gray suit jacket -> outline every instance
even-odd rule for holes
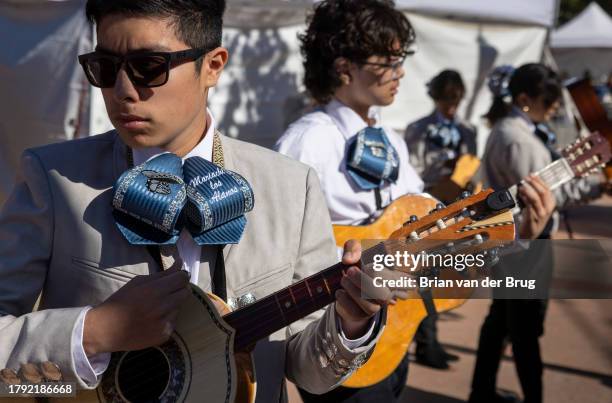
[[[448,166],[447,161],[440,158],[441,154],[446,150],[428,140],[426,134],[429,126],[438,123],[438,120],[435,109],[431,114],[412,123],[406,128],[405,135],[405,139],[407,143],[411,163],[415,168],[425,183],[425,190],[435,185],[441,180],[450,176],[454,170]],[[459,148],[459,155],[468,153],[476,155],[477,151],[476,138],[476,128],[469,123],[459,119],[457,126],[462,138]]]
[[[127,167],[126,147],[114,131],[103,135],[27,150],[22,156],[20,173],[13,191],[0,213],[0,357],[0,367],[18,369],[22,363],[54,362],[59,366],[66,379],[88,388],[77,376],[70,348],[71,334],[82,307],[102,302],[131,278],[157,269],[157,265],[144,247],[130,245],[116,228],[111,213],[112,185]],[[222,136],[222,143],[226,168],[242,174],[252,185],[256,199],[255,207],[247,216],[248,223],[241,242],[224,248],[228,297],[234,297],[250,292],[258,299],[329,266],[337,261],[330,220],[316,174],[311,168],[268,150]],[[284,376],[311,392],[323,393],[341,382],[351,373],[351,364],[363,361],[373,346],[373,342],[352,352],[343,347],[338,336],[335,310],[330,306],[259,342],[254,352],[258,387],[258,401],[268,402],[284,400]],[[331,342],[338,348],[331,365],[322,366],[324,346]],[[40,299],[39,311],[31,312],[39,295]]]

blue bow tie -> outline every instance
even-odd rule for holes
[[[450,148],[457,149],[461,140],[461,135],[456,123],[446,120],[437,124],[429,126],[427,133],[428,138],[435,144],[443,148]]]
[[[183,227],[189,231],[198,245],[212,245],[238,243],[246,225],[245,213],[253,209],[254,198],[252,189],[246,180],[237,173],[224,169],[200,157],[192,157],[187,159],[184,164],[178,156],[170,153],[164,153],[123,173],[115,185],[113,191],[113,204],[116,224],[123,235],[131,244],[142,245],[162,245],[175,244]]]
[[[381,187],[385,182],[393,182],[397,181],[399,173],[399,158],[397,152],[390,142],[384,131],[380,128],[367,127],[358,133],[349,141],[347,149],[347,169],[348,173],[358,186],[363,190],[370,190]]]

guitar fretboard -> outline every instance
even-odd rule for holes
[[[241,350],[255,342],[326,306],[335,300],[335,292],[341,288],[340,282],[347,267],[340,262],[326,269],[291,285],[252,304],[224,316],[224,320],[236,330],[235,343],[235,350]],[[362,264],[371,264],[376,254],[384,253],[386,246],[382,242],[362,252]]]
[[[560,158],[539,171],[535,173],[551,190],[555,190],[560,186],[574,178],[574,172],[565,158]],[[520,202],[517,197],[519,183],[511,187],[509,191],[517,203],[518,205]]]

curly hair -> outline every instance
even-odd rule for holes
[[[408,48],[415,42],[415,33],[406,16],[395,8],[393,0],[326,0],[317,4],[313,12],[307,19],[308,26],[306,32],[298,36],[301,43],[301,50],[305,72],[304,84],[312,97],[319,103],[327,103],[337,88],[342,84],[334,64],[337,58],[342,57],[357,64],[364,63],[370,56],[395,57],[403,57],[409,53]]]

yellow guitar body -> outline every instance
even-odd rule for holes
[[[170,340],[161,346],[141,351],[125,353],[114,353],[110,365],[97,389],[78,391],[75,398],[45,398],[46,402],[54,403],[71,402],[87,403],[140,401],[203,402],[249,403],[254,402],[256,389],[254,369],[250,353],[242,352],[234,353],[234,330],[222,320],[222,315],[230,312],[230,308],[216,296],[204,292],[192,285],[193,292],[181,308],[176,328]],[[31,398],[17,397],[13,398],[0,398],[0,403],[22,403],[35,400]],[[129,373],[131,364],[133,371]]]

